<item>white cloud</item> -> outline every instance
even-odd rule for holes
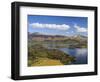
[[[76,24],[75,23],[74,28],[76,28],[77,32],[87,32],[87,28],[81,27]]]
[[[54,29],[63,30],[67,30],[71,27],[69,25],[65,24],[48,24],[36,23],[31,23],[30,25],[34,28],[45,28]]]

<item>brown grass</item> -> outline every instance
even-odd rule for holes
[[[40,58],[36,59],[36,62],[31,65],[34,66],[52,66],[55,65],[53,66],[58,65],[63,65],[60,61],[60,60],[51,59],[47,58]]]

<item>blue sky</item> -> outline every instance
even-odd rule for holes
[[[86,17],[78,17],[64,16],[54,16],[40,15],[28,15],[28,32],[35,33],[33,32],[38,32],[43,34],[56,35],[62,35],[71,36],[76,35],[78,34],[87,36],[88,18]]]

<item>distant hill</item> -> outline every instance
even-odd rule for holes
[[[69,36],[59,35],[49,35],[38,33],[40,32],[30,33],[28,31],[28,38],[29,40],[42,41],[58,41],[69,40],[67,39],[72,40],[86,41],[87,39],[87,37],[82,35]]]

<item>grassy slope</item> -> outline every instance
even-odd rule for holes
[[[31,65],[34,66],[52,66],[55,65],[53,66],[58,65],[63,65],[60,61],[60,60],[53,59],[45,58],[40,58],[36,59],[36,62]]]
[[[28,48],[28,66],[44,66],[59,65],[66,65],[75,60],[75,57],[70,56],[70,55],[63,52],[59,50],[55,49],[47,49],[40,45],[35,45],[33,46]]]

